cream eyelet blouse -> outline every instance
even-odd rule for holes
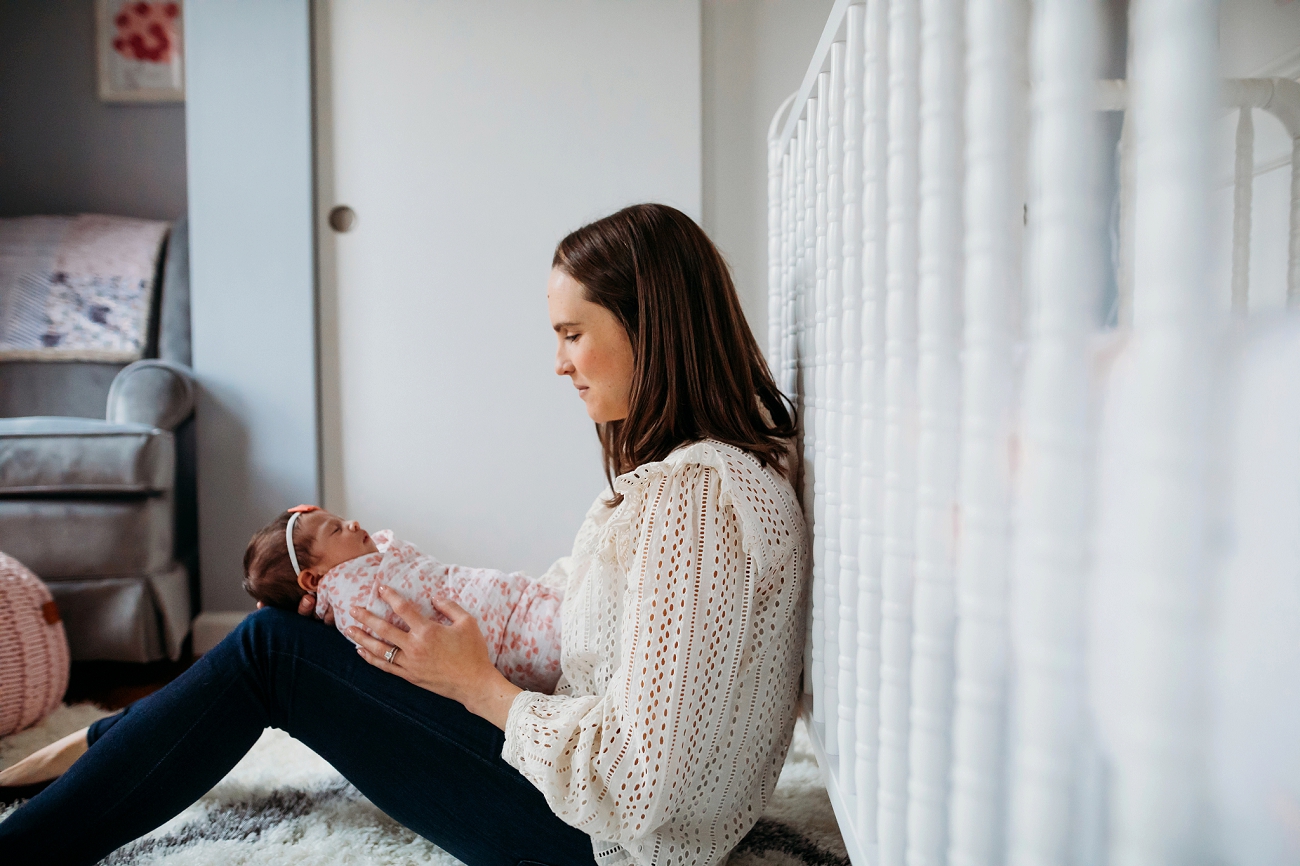
[[[560,819],[590,834],[600,864],[714,864],[722,862],[762,813],[771,796],[793,733],[806,624],[807,542],[802,514],[789,481],[741,450],[712,440],[681,447],[661,462],[647,464],[614,480],[625,501],[611,510],[600,497],[588,512],[570,555],[556,562],[541,580],[563,589],[560,681],[553,696],[525,691],[512,702],[502,755],[542,792]]]

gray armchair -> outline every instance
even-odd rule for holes
[[[194,466],[194,384],[190,371],[187,229],[183,219],[172,228],[158,285],[158,318],[146,354],[152,357],[129,365],[88,362],[0,362],[0,549],[27,565],[47,583],[63,615],[73,658],[132,661],[178,658],[198,600]]]

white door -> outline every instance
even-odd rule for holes
[[[325,505],[374,529],[389,528],[445,561],[538,573],[567,552],[585,510],[604,485],[595,432],[568,380],[554,375],[554,338],[546,315],[545,284],[555,243],[568,231],[630,203],[656,199],[699,218],[701,193],[700,0],[320,0],[316,10],[322,444]],[[332,207],[352,207],[356,223],[342,234],[327,227]]]

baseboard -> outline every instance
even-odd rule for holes
[[[223,639],[247,616],[248,611],[214,611],[201,613],[193,620],[193,655],[199,656],[216,646]]]
[[[825,751],[823,726],[813,720],[812,696],[805,694],[803,698],[801,717],[810,736],[819,768],[852,866],[875,866],[876,860],[874,848],[859,836],[854,825],[853,814],[849,800],[843,792],[835,763],[829,760]]]

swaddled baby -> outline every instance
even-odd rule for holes
[[[285,512],[253,536],[245,553],[243,586],[251,596],[265,605],[296,611],[304,594],[315,593],[318,610],[333,609],[337,628],[362,627],[348,612],[353,605],[374,613],[406,631],[410,629],[376,592],[384,584],[419,606],[424,617],[447,622],[432,606],[435,596],[452,600],[475,617],[485,638],[492,663],[510,682],[528,691],[553,693],[560,673],[560,611],[562,593],[522,574],[445,565],[384,529],[371,536],[354,521],[347,521],[314,506],[300,506]]]

